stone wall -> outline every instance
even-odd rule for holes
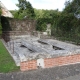
[[[35,20],[31,20],[27,19],[21,20],[11,18],[7,18],[2,16],[1,18],[2,28],[3,32],[6,32],[4,33],[8,32],[12,34],[13,34],[17,35],[15,34],[23,35],[21,34],[25,35],[23,34],[30,32],[28,33],[32,33],[34,30],[35,32],[36,22]]]
[[[39,38],[44,39],[55,39],[54,36],[51,36],[46,33],[48,32],[45,32],[33,31],[33,35]]]

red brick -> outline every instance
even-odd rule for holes
[[[77,55],[73,55],[60,57],[54,58],[48,58],[44,59],[44,64],[45,68],[53,67],[58,66],[62,66],[63,65],[75,63],[80,62],[80,55],[78,53]],[[32,61],[21,62],[20,68],[22,72],[23,71],[28,70],[37,69],[37,60],[30,60]]]
[[[37,61],[36,60],[32,60],[32,61],[21,62],[20,66],[20,70],[23,71],[35,69],[37,69]]]

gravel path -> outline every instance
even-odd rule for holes
[[[52,68],[46,69],[33,70],[33,71],[20,72],[6,73],[0,73],[0,80],[78,80],[78,78],[76,78],[79,77],[79,80],[80,78],[79,74],[80,76],[80,64],[73,64],[75,65],[70,65],[59,67]],[[77,77],[76,76],[76,75],[79,75]]]
[[[79,75],[71,76],[67,78],[63,79],[59,79],[62,80],[80,80],[80,73]]]

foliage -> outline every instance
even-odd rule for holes
[[[59,18],[57,24],[58,27],[59,25],[59,29],[63,31],[70,32],[72,28],[72,24],[69,22],[75,17],[71,14],[66,15],[68,14],[62,14]]]
[[[48,18],[49,18],[49,19],[54,17],[56,15],[61,13],[57,10],[45,10],[41,9],[43,10],[39,9],[34,9],[36,15],[36,19],[42,18],[46,18],[44,19]]]
[[[61,13],[57,10],[45,10],[41,9],[43,10],[38,9],[40,10],[34,9],[36,16],[37,17],[35,17],[37,21],[37,25],[36,29],[40,31],[43,31],[47,30],[46,29],[44,30],[44,25],[42,28],[42,25],[47,24],[45,25],[50,24],[56,24],[56,21],[59,16]],[[47,28],[47,26],[45,27]]]
[[[64,8],[63,12],[68,13],[73,13],[73,14],[77,12],[75,11],[80,11],[80,0],[73,0],[71,1],[69,0],[65,2],[65,10]]]
[[[20,8],[19,9],[15,14],[14,17],[17,18],[22,19],[28,17],[26,18],[31,18],[32,20],[35,16],[34,10],[30,2],[25,0],[18,0],[19,4],[16,5]]]
[[[14,18],[18,18],[18,10],[10,10],[10,11],[14,17]]]
[[[67,14],[68,17],[65,18],[65,19],[63,19],[65,24],[65,27],[67,27],[69,30],[73,30],[74,34],[76,34],[77,37],[80,33],[79,33],[79,29],[80,29],[80,19],[78,19],[75,17],[75,14],[80,14],[80,9],[79,8],[80,8],[80,0],[72,0],[72,2],[69,1],[67,3],[64,10],[63,10],[62,14],[64,14],[64,16]],[[67,21],[66,23],[65,21]],[[69,20],[68,20],[69,19]],[[66,29],[66,28],[65,29]],[[66,31],[67,31],[67,30]]]
[[[52,19],[48,18],[41,18],[37,19],[37,21],[36,30],[41,31],[46,31],[47,27],[47,24],[50,23],[51,23]]]
[[[59,37],[61,40],[61,38],[65,40],[69,40],[70,42],[70,40],[76,42],[78,45],[80,43],[79,38],[80,40],[80,19],[77,19],[74,14],[75,14],[75,13],[79,7],[79,3],[77,6],[77,0],[72,0],[72,2],[68,1],[67,3],[66,1],[65,8],[61,13],[57,19],[58,20],[54,20],[57,21],[55,23],[57,24],[53,24],[52,27],[52,35],[56,36],[54,37]],[[79,15],[79,11],[78,9],[78,13]]]
[[[2,43],[0,39],[0,72],[5,72],[3,73],[14,71],[19,70],[19,67],[16,66],[12,58]]]
[[[36,30],[41,31],[46,31],[47,27],[47,26],[46,22],[42,23],[44,22],[38,20]],[[40,20],[41,20],[41,19],[40,18]]]
[[[41,9],[43,10],[39,9],[34,9],[35,16],[36,22],[37,20],[36,30],[40,31],[44,31],[46,30],[46,26],[47,24],[51,24],[51,28],[52,32],[51,30],[52,36],[53,36],[57,37],[56,36],[62,37],[62,35],[65,39],[69,40],[70,38],[72,41],[72,38],[74,42],[75,41],[74,38],[75,40],[74,36],[75,37],[79,39],[80,39],[80,18],[78,18],[75,16],[79,14],[80,16],[80,0],[67,0],[65,3],[65,7],[63,11],[61,12],[57,10],[45,10]],[[20,2],[26,1],[24,0],[18,0],[20,3],[18,4],[22,4],[17,6],[19,6],[19,11],[17,11],[15,12],[15,16],[16,18],[19,14],[19,18],[21,18],[25,16],[27,12],[25,8],[26,8],[25,5],[23,5],[24,4]],[[24,6],[22,7],[21,7],[22,5]]]

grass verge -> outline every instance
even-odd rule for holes
[[[11,72],[15,71],[19,71],[19,67],[17,67],[14,61],[4,46],[1,40],[0,41],[0,72],[3,73]]]

